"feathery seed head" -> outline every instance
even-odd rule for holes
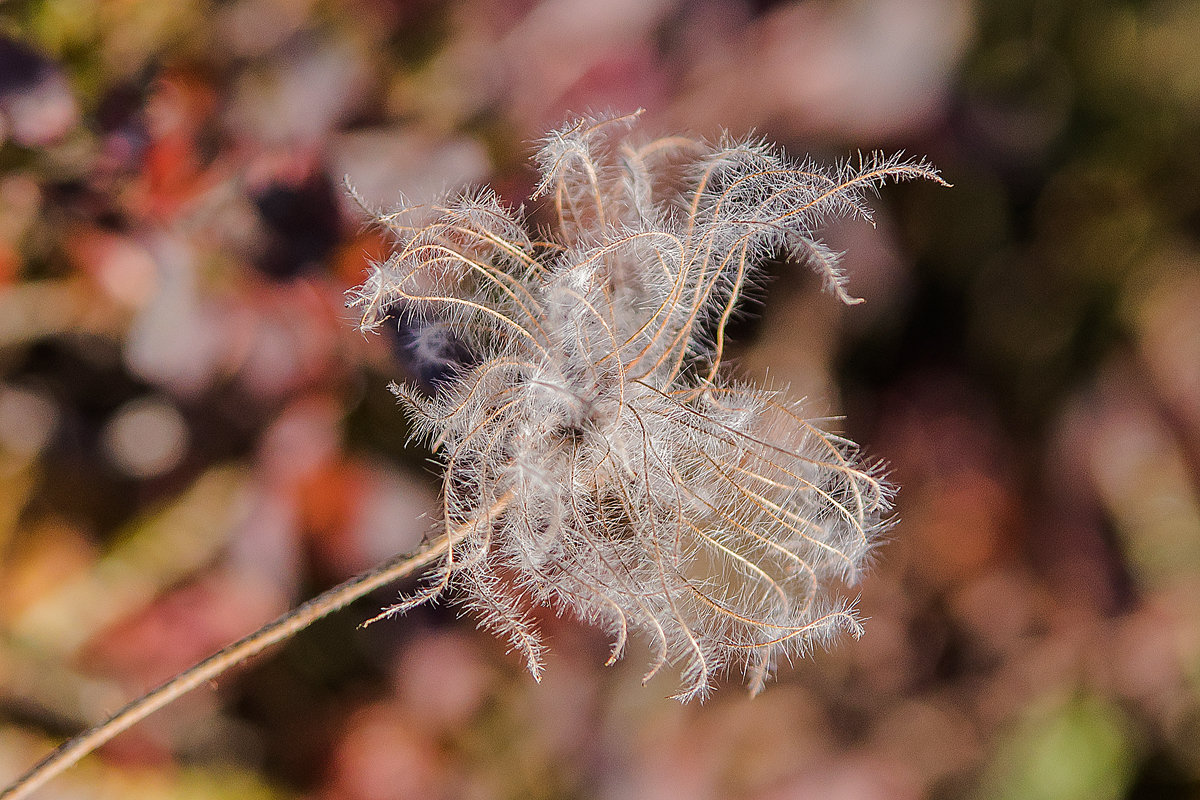
[[[831,169],[793,161],[762,140],[663,138],[639,143],[627,134],[637,115],[617,118],[582,117],[544,137],[536,159],[543,176],[536,193],[553,207],[555,227],[542,239],[531,238],[523,215],[484,190],[451,198],[418,224],[411,208],[377,218],[397,239],[394,255],[374,269],[352,298],[367,329],[400,312],[430,331],[416,346],[442,354],[441,337],[452,336],[474,359],[449,372],[431,396],[409,386],[393,386],[421,438],[430,441],[445,463],[442,522],[452,545],[427,585],[380,616],[398,613],[453,589],[540,674],[542,643],[528,610],[533,603],[572,611],[610,631],[615,662],[632,631],[648,638],[655,654],[647,678],[669,663],[682,666],[681,700],[705,696],[722,671],[741,672],[756,693],[782,656],[800,655],[842,630],[857,635],[861,625],[836,586],[855,580],[887,517],[892,491],[877,468],[860,462],[855,444],[812,423],[782,392],[731,380],[722,368],[726,325],[763,259],[782,253],[813,266],[837,295],[849,303],[835,254],[813,237],[821,222],[835,215],[871,216],[863,196],[887,180],[942,179],[927,162],[876,155]]]

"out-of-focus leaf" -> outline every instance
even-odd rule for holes
[[[245,469],[237,467],[218,467],[203,474],[189,490],[165,508],[145,515],[131,523],[113,548],[88,573],[68,583],[26,611],[13,625],[13,636],[44,653],[57,653],[69,658],[90,636],[150,601],[158,592],[210,562],[227,543],[229,535],[236,529],[237,516],[246,509],[239,499],[246,485]]]
[[[997,800],[1117,800],[1123,797],[1136,765],[1137,749],[1126,718],[1114,704],[1102,697],[1081,695],[1048,708],[1035,708],[1000,741],[989,769],[987,797]]]
[[[35,147],[51,144],[62,137],[77,121],[78,111],[75,99],[61,69],[47,57],[24,43],[0,34],[0,144],[6,133],[22,146]]]

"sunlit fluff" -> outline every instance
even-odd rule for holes
[[[928,163],[876,155],[830,169],[793,161],[762,140],[664,138],[639,143],[628,135],[635,117],[578,119],[545,137],[535,158],[543,176],[537,192],[554,218],[551,230],[531,236],[522,210],[510,209],[488,190],[454,196],[438,206],[379,215],[378,222],[396,237],[395,252],[352,294],[366,330],[398,316],[417,337],[414,348],[433,358],[451,341],[471,359],[448,362],[432,395],[406,384],[393,387],[417,432],[444,461],[442,524],[454,543],[425,587],[384,613],[396,614],[453,590],[522,655],[535,678],[541,671],[543,643],[529,610],[538,604],[572,612],[606,629],[613,639],[611,664],[622,655],[631,630],[647,638],[653,653],[647,680],[669,662],[682,668],[681,700],[705,696],[721,672],[740,671],[756,693],[782,656],[798,656],[842,630],[858,636],[861,623],[838,589],[855,581],[886,520],[892,491],[876,467],[861,463],[855,444],[810,422],[783,391],[730,380],[722,366],[726,326],[764,259],[782,256],[812,265],[841,299],[849,303],[835,255],[812,236],[821,221],[840,214],[871,218],[863,196],[888,180],[941,179]]]

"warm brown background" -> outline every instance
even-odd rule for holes
[[[47,788],[44,798],[591,799],[1200,798],[1200,5],[1194,2],[893,0],[789,3],[662,0],[466,0],[450,3],[361,0],[9,0],[0,7],[0,783],[18,774],[57,740],[304,598],[421,539],[438,490],[426,453],[405,449],[405,424],[384,386],[404,373],[394,340],[357,334],[341,297],[383,247],[339,186],[346,174],[368,199],[387,204],[485,180],[516,203],[532,188],[528,142],[573,110],[646,108],[645,130],[758,133],[826,161],[877,148],[929,155],[956,188],[908,185],[884,191],[878,226],[830,225],[863,305],[843,309],[799,269],[776,267],[760,321],[740,327],[739,370],[790,382],[816,415],[845,412],[848,432],[893,465],[901,519],[861,592],[868,634],[789,668],[755,701],[731,684],[703,706],[669,702],[674,674],[640,687],[644,652],[605,670],[606,642],[570,620],[546,619],[553,643],[546,681],[536,686],[497,642],[442,607],[360,631],[355,626],[395,595],[385,592],[324,622],[271,655],[168,708]]]

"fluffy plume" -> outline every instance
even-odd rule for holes
[[[722,366],[726,325],[764,258],[783,256],[810,264],[840,298],[849,303],[835,254],[813,237],[823,220],[840,215],[871,216],[863,198],[887,180],[941,179],[927,162],[875,156],[830,169],[792,160],[764,141],[724,138],[714,143],[675,136],[637,143],[630,118],[581,118],[545,137],[535,158],[543,176],[536,193],[554,213],[551,231],[531,236],[522,210],[509,209],[487,190],[462,194],[429,209],[403,209],[377,218],[396,238],[395,252],[352,295],[366,330],[393,316],[408,320],[435,344],[450,338],[472,358],[449,369],[432,394],[404,384],[392,387],[418,431],[445,463],[442,523],[453,544],[424,588],[381,614],[387,617],[453,590],[539,674],[543,643],[528,610],[538,604],[571,611],[610,632],[615,662],[633,632],[647,638],[654,654],[647,679],[669,663],[682,669],[681,700],[705,696],[720,673],[738,671],[756,693],[782,657],[800,655],[842,630],[858,635],[861,624],[839,590],[854,582],[888,515],[891,490],[877,469],[860,462],[855,444],[810,422],[784,392],[730,380]]]

